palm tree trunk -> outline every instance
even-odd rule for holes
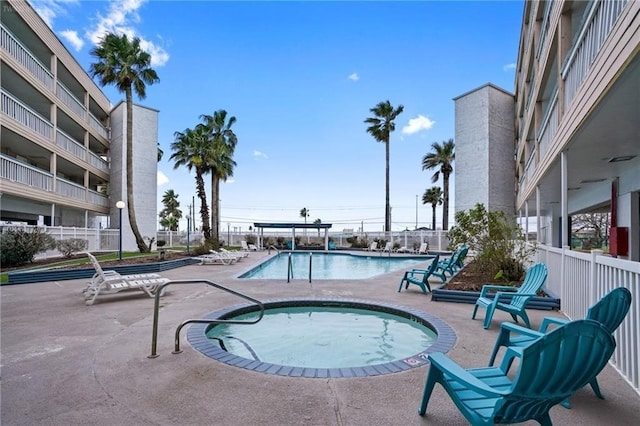
[[[197,195],[201,202],[200,211],[202,223],[202,229],[205,240],[209,240],[211,238],[210,225],[209,211],[206,199],[206,193],[205,189],[204,180],[202,176],[202,171],[196,168],[196,189]]]
[[[138,248],[141,253],[149,252],[151,248],[146,245],[140,233],[135,215],[133,191],[133,114],[132,91],[130,85],[126,89],[127,126],[126,137],[126,177],[127,199],[127,208],[129,223],[135,238]]]
[[[211,198],[212,202],[211,211],[212,211],[211,218],[211,236],[217,241],[219,241],[219,178],[215,177],[215,173],[212,173],[211,180]]]
[[[436,228],[436,208],[437,204],[432,204],[432,230],[435,230]]]
[[[385,185],[386,189],[385,208],[385,232],[389,232],[391,229],[391,218],[390,195],[390,165],[389,167],[390,159],[390,144],[388,139],[385,143],[386,165],[386,178]]]
[[[448,230],[448,224],[449,202],[449,173],[443,173],[443,230]]]

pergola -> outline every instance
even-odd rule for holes
[[[332,224],[314,223],[254,223],[254,227],[257,231],[258,235],[258,247],[262,247],[264,228],[281,229],[291,229],[292,233],[292,250],[295,250],[295,235],[296,229],[315,229],[317,230],[324,229],[324,242],[325,250],[329,250],[328,241],[329,236],[328,229],[332,227]]]

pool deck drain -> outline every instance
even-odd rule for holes
[[[272,300],[263,302],[265,309],[286,306],[321,306],[325,304],[329,304],[390,313],[405,317],[413,317],[434,330],[437,336],[436,340],[426,349],[410,357],[389,362],[364,366],[329,368],[299,367],[282,365],[248,359],[223,350],[220,346],[206,336],[208,324],[195,324],[190,327],[187,333],[187,339],[193,348],[211,358],[224,363],[249,370],[270,374],[291,377],[320,378],[348,378],[372,376],[395,373],[423,366],[428,363],[428,354],[436,352],[446,353],[454,346],[456,339],[456,335],[453,329],[445,322],[439,318],[425,312],[403,306],[365,300],[339,299],[302,299],[296,298]],[[208,320],[220,320],[239,311],[246,313],[246,309],[257,305],[244,304],[222,309],[205,316]]]

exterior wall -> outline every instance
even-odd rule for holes
[[[158,111],[134,104],[133,115],[133,164],[134,208],[138,227],[143,238],[155,238],[157,230],[157,169]],[[126,102],[121,102],[114,109],[111,114],[112,131],[111,136],[111,169],[112,177],[110,185],[111,205],[110,204],[111,228],[118,228],[119,212],[115,205],[120,200],[127,202],[126,183]],[[129,224],[126,206],[122,212],[123,251],[137,251],[137,245]]]
[[[480,202],[490,210],[501,210],[514,215],[514,194],[515,178],[513,157],[515,135],[513,123],[514,111],[514,101],[512,95],[495,86],[488,84],[455,98],[455,132],[456,154],[455,183],[455,211],[468,210]]]
[[[515,165],[513,160],[515,149],[515,127],[513,121],[515,114],[515,104],[513,95],[496,88],[489,86],[488,90],[489,106],[489,114],[488,118],[489,128],[489,210],[501,210],[508,214],[515,214]]]
[[[51,216],[51,225],[92,226],[98,216],[106,214],[107,197],[98,191],[98,187],[109,182],[109,169],[107,161],[101,157],[109,145],[105,126],[111,103],[27,1],[3,0],[0,14],[3,34],[0,56],[3,73],[1,81],[3,101],[0,120],[2,167],[0,171],[0,182],[4,196],[0,211],[2,219],[47,222]]]

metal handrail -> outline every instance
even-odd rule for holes
[[[293,270],[292,257],[292,253],[288,253],[288,257],[287,274],[287,283],[289,283],[291,278],[293,278]]]
[[[147,358],[155,358],[159,356],[157,353],[157,342],[158,324],[160,297],[164,292],[166,287],[172,284],[198,284],[203,283],[222,290],[250,301],[258,305],[260,312],[258,318],[250,321],[242,320],[221,320],[199,319],[190,319],[185,321],[178,326],[175,333],[175,344],[173,354],[181,353],[179,337],[181,329],[186,325],[191,323],[212,324],[219,324],[223,323],[232,324],[254,324],[260,321],[264,315],[264,306],[260,301],[211,281],[207,280],[174,280],[163,284],[157,289],[155,294],[153,327],[151,353]]]
[[[313,282],[312,281],[312,252],[310,252],[309,255],[309,283]]]

